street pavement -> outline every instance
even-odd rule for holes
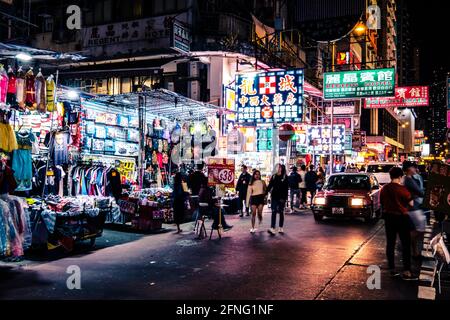
[[[386,267],[384,230],[382,220],[373,226],[358,220],[326,220],[316,224],[310,210],[286,215],[285,234],[272,236],[267,233],[271,214],[266,209],[262,226],[255,235],[249,233],[250,217],[227,216],[227,222],[235,227],[224,234],[221,241],[214,232],[213,239],[194,240],[193,223],[185,224],[183,234],[175,234],[175,227],[167,224],[165,232],[150,235],[107,229],[92,250],[82,246],[72,255],[56,254],[43,258],[35,255],[20,263],[0,263],[0,299],[165,299],[169,300],[188,299],[249,299],[254,300],[265,299],[308,300],[341,299],[346,300],[365,299],[416,299],[418,283],[390,277]],[[72,265],[79,266],[81,271],[81,290],[68,290],[66,283],[68,277],[67,268]],[[381,269],[381,289],[369,290],[366,283],[369,275],[367,271],[370,265],[378,265]],[[207,222],[208,229],[212,222]]]

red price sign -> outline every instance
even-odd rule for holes
[[[224,185],[227,187],[234,187],[235,167],[234,160],[230,159],[221,159],[214,158],[209,160],[208,167],[208,185],[213,186],[220,185]]]

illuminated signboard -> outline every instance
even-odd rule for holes
[[[447,105],[449,111],[450,109],[450,77],[448,77],[447,80]]]
[[[375,108],[398,107],[414,107],[429,106],[429,86],[412,86],[410,87],[397,87],[395,90],[395,97],[371,98],[365,99],[365,108]]]
[[[388,68],[386,69],[360,70],[355,71],[333,72],[324,74],[323,90],[325,99],[345,99],[371,97],[379,97],[394,96],[395,90],[395,68]]]
[[[264,73],[258,74],[236,75],[236,102],[238,115],[238,123],[252,125],[260,123],[273,123],[275,119],[277,123],[290,122],[298,122],[302,121],[303,107],[303,92],[304,74],[302,69],[296,69],[292,70]]]
[[[263,151],[271,151],[272,149],[272,139],[273,129],[271,128],[257,128],[256,133],[257,131],[257,140],[256,142],[257,146],[257,150],[258,152]]]
[[[309,126],[307,132],[307,137],[310,145],[308,148],[310,153],[325,155],[329,154],[330,150],[331,126],[327,125],[321,125],[317,126]],[[345,149],[345,125],[333,125],[333,141],[332,145],[334,154],[343,154]]]
[[[450,109],[448,110],[447,111],[447,128],[450,128]]]
[[[352,117],[334,117],[333,120],[333,124],[336,125],[344,125],[346,129],[348,131],[352,129],[352,125],[353,119]],[[331,120],[329,118],[325,118],[323,121],[323,124],[325,124],[329,125]]]
[[[346,101],[338,100],[340,101],[335,101],[333,104],[333,114],[336,115],[351,115],[355,114],[355,110],[356,104],[355,106],[355,101]],[[331,101],[324,101],[323,106],[325,107],[326,113],[327,114],[331,114]]]

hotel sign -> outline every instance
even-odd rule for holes
[[[365,99],[365,107],[370,109],[375,108],[398,107],[396,108],[405,107],[414,107],[429,106],[429,86],[411,86],[409,87],[397,87],[395,90],[395,97],[369,98]]]
[[[364,70],[337,72],[325,73],[323,87],[325,99],[347,99],[373,97],[381,97],[394,96],[395,92],[395,68],[387,68],[385,69],[380,69]]]

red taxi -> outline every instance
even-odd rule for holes
[[[375,222],[381,217],[380,194],[380,186],[374,175],[366,173],[339,173],[329,176],[324,186],[322,191],[318,192],[314,198],[312,210],[316,221],[320,221],[325,217],[341,217],[364,218],[366,222]]]

